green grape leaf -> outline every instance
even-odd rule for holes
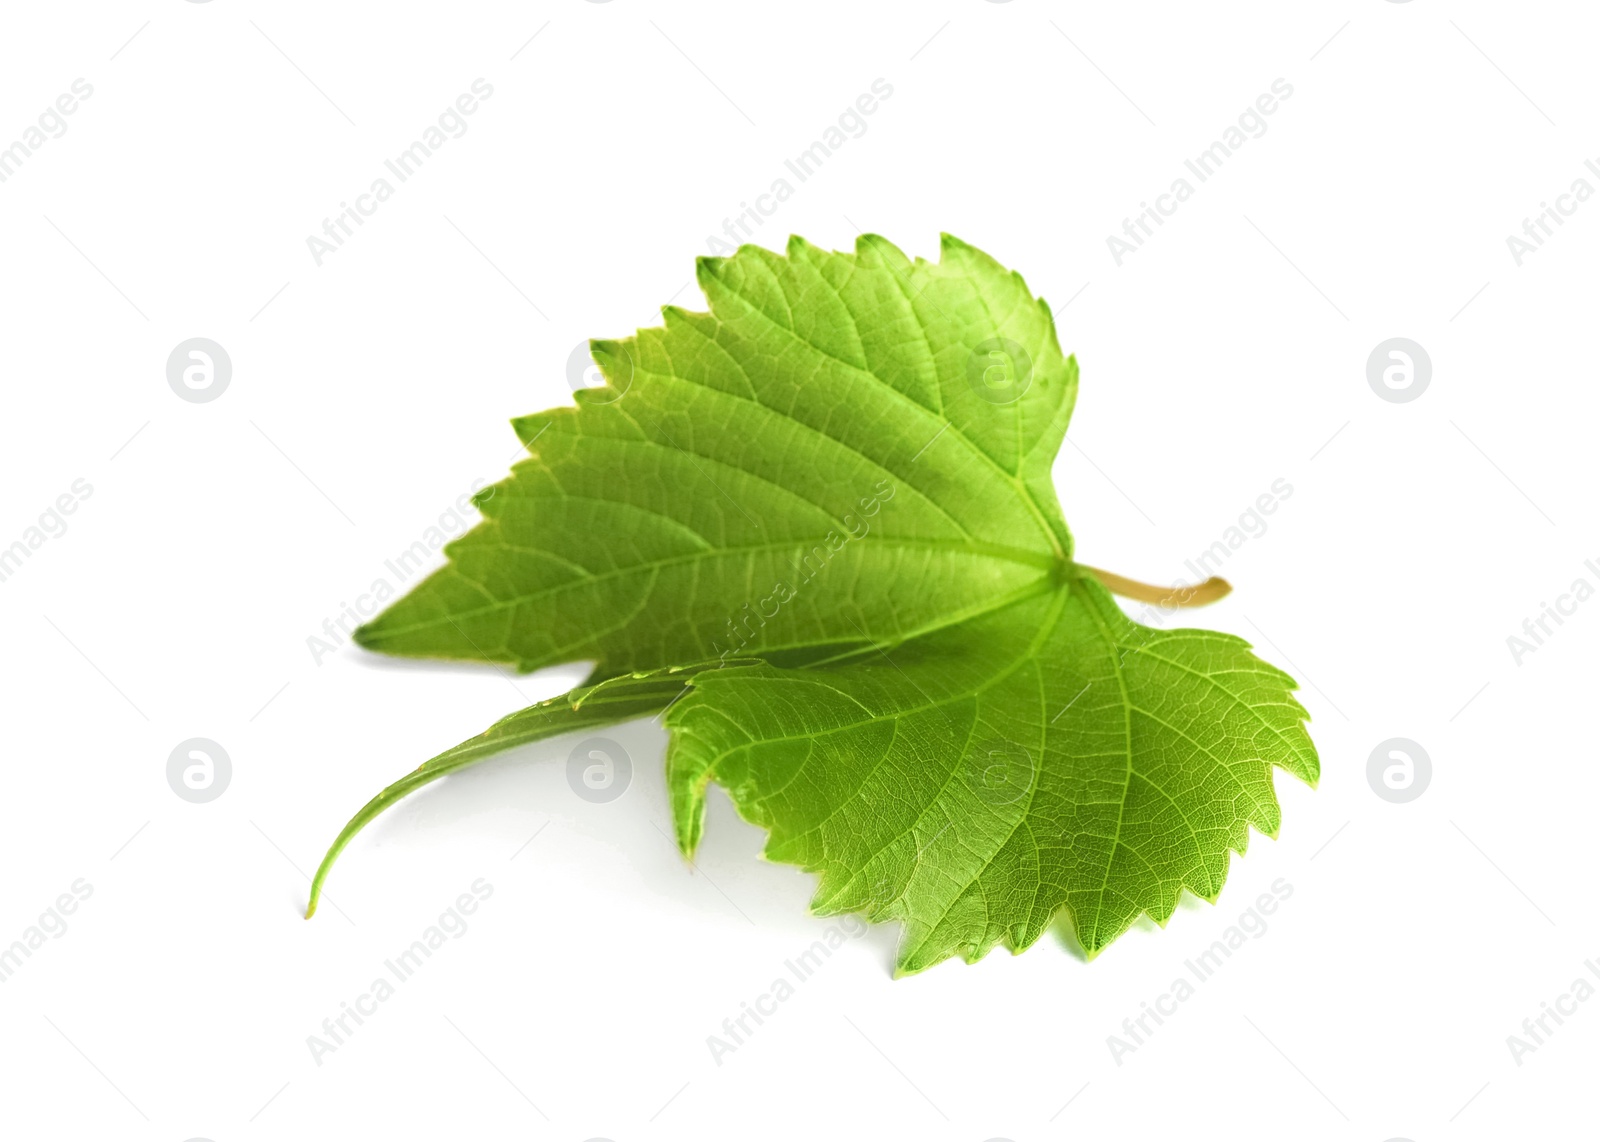
[[[590,685],[520,712],[401,778],[364,807],[337,838],[313,881],[312,908],[335,858],[370,819],[413,789],[516,744],[659,712],[671,735],[666,766],[678,844],[691,857],[702,833],[707,784],[724,786],[741,816],[769,831],[766,856],[818,873],[817,914],[857,911],[904,926],[897,970],[915,972],[957,954],[972,962],[999,944],[1020,952],[1063,917],[1092,957],[1143,914],[1165,924],[1184,889],[1213,901],[1251,829],[1276,835],[1275,767],[1315,785],[1319,766],[1291,680],[1229,634],[1139,626],[1120,611],[1108,591],[1176,602],[1208,600],[1228,588],[1216,580],[1196,592],[1162,592],[1077,563],[1049,473],[1076,399],[1077,364],[1061,354],[1048,306],[985,254],[946,236],[938,264],[909,259],[881,238],[866,236],[852,254],[827,253],[793,238],[784,257],[752,247],[698,265],[710,313],[665,309],[665,327],[593,347],[607,386],[578,393],[577,405],[514,422],[530,456],[478,499],[484,522],[447,548],[448,564],[357,633],[364,646],[393,653],[510,663],[525,669],[586,658],[597,663]]]
[[[697,277],[712,306],[708,315],[667,307],[664,327],[592,346],[608,386],[578,392],[578,404],[514,422],[531,455],[478,499],[484,522],[448,547],[449,563],[356,633],[362,645],[389,653],[512,663],[524,670],[577,659],[596,660],[603,674],[696,663],[738,654],[803,653],[805,648],[891,641],[980,612],[1008,594],[1029,591],[1072,553],[1049,475],[1077,392],[1077,366],[1060,352],[1048,307],[980,251],[946,237],[941,262],[911,261],[881,238],[862,238],[854,255],[827,253],[795,238],[786,258],[752,246],[727,259],[700,258]]]
[[[1223,885],[1231,851],[1245,852],[1248,825],[1274,836],[1280,819],[1271,776],[1275,764],[1314,784],[1319,768],[1289,676],[1255,658],[1237,637],[1199,630],[1157,630],[1130,622],[1097,580],[1073,575],[1060,585],[986,615],[853,662],[799,670],[757,664],[701,673],[669,713],[669,777],[678,842],[691,855],[700,837],[706,783],[725,786],[742,816],[771,833],[764,855],[821,874],[813,910],[822,915],[856,911],[904,923],[898,970],[916,971],[955,954],[973,962],[999,942],[1016,952],[1033,943],[1064,908],[1084,949],[1093,957],[1143,913],[1164,924],[1183,889],[1213,901]]]

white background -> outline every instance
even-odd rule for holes
[[[1519,666],[1505,642],[1600,556],[1592,514],[1597,204],[1587,203],[1519,267],[1505,240],[1600,158],[1594,12],[1588,6],[1357,2],[1101,5],[964,3],[140,3],[8,6],[0,32],[0,147],[18,138],[80,76],[94,93],[0,188],[5,391],[0,547],[18,539],[79,478],[94,492],[0,589],[6,732],[0,944],[18,938],[79,877],[94,893],[0,988],[0,1114],[9,1137],[130,1139],[895,1137],[1020,1140],[1090,1136],[1425,1140],[1588,1135],[1600,1002],[1588,1002],[1519,1066],[1505,1042],[1600,956],[1593,892],[1596,751],[1590,718],[1600,603],[1586,604]],[[1051,304],[1082,369],[1081,400],[1055,474],[1083,560],[1169,583],[1280,477],[1294,493],[1224,567],[1236,594],[1187,620],[1239,633],[1300,679],[1325,775],[1315,793],[1280,773],[1281,838],[1256,838],[1215,906],[1188,900],[1164,931],[1140,924],[1090,965],[1049,936],[1028,952],[891,980],[892,929],[852,941],[720,1067],[705,1043],[829,925],[806,914],[810,878],[757,859],[762,838],[715,796],[698,873],[669,844],[658,727],[620,727],[636,775],[620,801],[591,806],[565,783],[566,738],[526,749],[431,788],[387,816],[346,854],[317,919],[301,920],[309,873],[343,820],[385,782],[513,709],[571,686],[581,665],[529,676],[381,660],[346,644],[317,663],[306,643],[473,484],[503,476],[517,448],[506,420],[568,400],[567,357],[583,337],[625,335],[669,300],[698,308],[691,259],[878,77],[894,95],[757,233],[775,249],[791,231],[845,250],[863,228],[930,258],[947,229],[1018,269]],[[306,1042],[479,877],[494,888],[470,924],[319,1066]],[[1139,251],[1117,266],[1105,242],[1281,76],[1294,95]],[[481,76],[494,95],[343,247],[317,266],[305,242]],[[1279,877],[1294,893],[1255,938],[1120,1064],[1106,1042]],[[227,348],[233,381],[214,403],[180,401],[164,376],[172,347],[199,335]],[[197,735],[223,744],[234,776],[217,801],[190,805],[167,786],[168,752]],[[1367,354],[1395,335],[1425,346],[1434,378],[1419,400],[1391,404],[1367,385]],[[1368,787],[1368,754],[1397,735],[1426,748],[1434,777],[1418,800],[1390,805]]]

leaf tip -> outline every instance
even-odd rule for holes
[[[712,255],[702,255],[695,258],[695,275],[697,283],[704,289],[708,284],[718,280],[724,265],[729,259],[725,257]]]
[[[941,257],[950,254],[963,254],[977,252],[975,247],[956,236],[947,232],[940,232],[940,243]]]
[[[536,455],[531,446],[531,442],[539,433],[542,428],[548,427],[550,421],[547,415],[534,414],[512,417],[509,423],[528,455]],[[474,502],[481,504],[477,497],[484,492],[490,492],[492,497],[493,485],[489,485],[474,495]]]
[[[703,829],[703,801],[681,813],[674,823],[674,841],[681,857],[692,867]]]
[[[633,382],[635,370],[635,355],[628,340],[608,339],[590,339],[589,344],[590,354],[610,390],[599,403],[611,403],[627,392]],[[602,390],[598,388],[583,388],[576,391],[575,396],[585,394],[593,397]]]

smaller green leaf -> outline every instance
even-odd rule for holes
[[[702,667],[683,669],[669,669],[619,676],[543,701],[499,720],[486,731],[439,754],[382,790],[350,819],[331,846],[313,878],[306,918],[314,916],[324,883],[336,860],[353,838],[387,808],[418,789],[449,774],[520,745],[596,726],[613,724],[657,713],[685,693],[688,681]]]

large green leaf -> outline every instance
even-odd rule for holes
[[[786,258],[749,246],[730,259],[700,258],[697,275],[712,307],[708,315],[667,308],[664,327],[592,347],[609,386],[578,393],[578,406],[523,418],[515,426],[531,453],[506,480],[479,495],[484,522],[448,548],[450,563],[358,632],[362,645],[389,653],[509,662],[525,670],[576,659],[597,659],[603,674],[833,644],[891,641],[980,612],[996,600],[1034,587],[1072,552],[1049,476],[1076,394],[1076,365],[1061,355],[1048,309],[986,254],[946,237],[941,262],[911,261],[883,239],[863,237],[854,255],[827,253],[794,238]],[[778,605],[789,593],[804,596],[800,605]]]
[[[903,921],[900,971],[1029,945],[1063,913],[1093,955],[1144,913],[1164,923],[1184,889],[1213,900],[1251,828],[1272,835],[1279,825],[1273,767],[1315,783],[1319,767],[1291,681],[1230,635],[1138,626],[1119,610],[1105,588],[1138,591],[1138,585],[1078,564],[1048,475],[1076,398],[1077,366],[1060,352],[1047,306],[989,257],[947,236],[939,264],[910,260],[882,239],[865,237],[850,256],[791,241],[787,258],[754,248],[698,263],[710,314],[667,309],[665,327],[594,347],[609,385],[580,394],[577,405],[515,422],[531,456],[479,500],[486,520],[448,549],[450,563],[358,633],[364,645],[396,653],[509,662],[525,669],[576,659],[597,660],[596,684],[521,712],[422,766],[378,795],[346,826],[318,871],[311,905],[338,854],[367,821],[409,791],[517,743],[665,710],[670,791],[679,845],[691,855],[702,834],[706,785],[723,784],[742,816],[770,831],[766,855],[819,873],[815,910]]]

